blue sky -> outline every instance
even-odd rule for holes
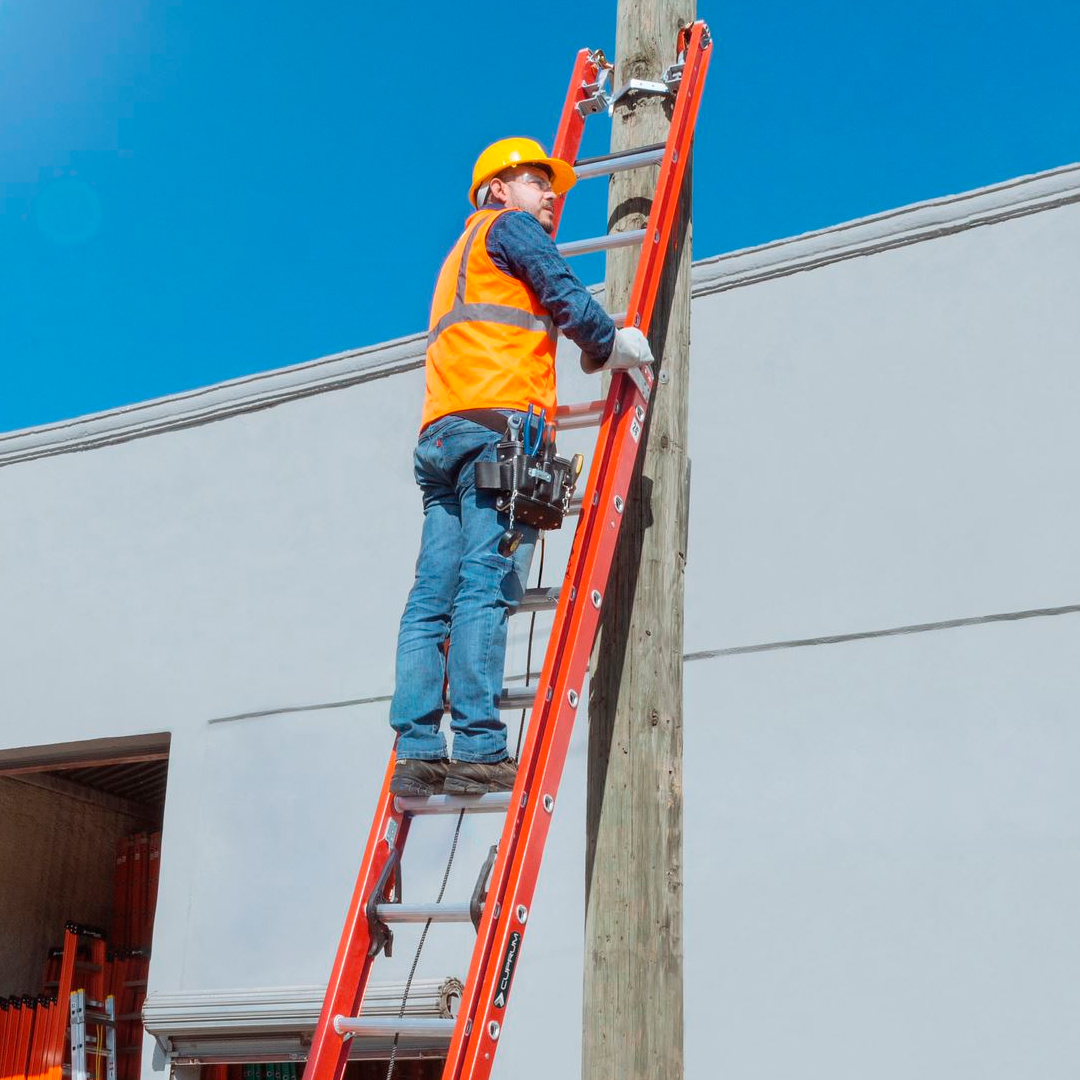
[[[614,51],[615,4],[582,0],[490,8],[481,19],[467,19],[464,5],[249,0],[0,0],[0,432],[123,405],[423,330],[435,274],[463,222],[472,161],[485,144],[507,134],[527,134],[550,144],[574,54],[582,45]],[[698,8],[718,41],[699,122],[695,162],[695,256],[704,257],[1080,160],[1080,5],[1074,0],[907,0],[901,2],[727,0]],[[571,195],[561,238],[596,235],[604,218],[604,184],[593,180]],[[607,121],[592,120],[585,152],[603,152]],[[576,267],[587,281],[603,276],[597,257]]]

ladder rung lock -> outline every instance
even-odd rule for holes
[[[402,1017],[398,1018],[378,1018],[337,1016],[334,1022],[335,1031],[343,1035],[348,1033],[371,1037],[392,1037],[398,1034],[414,1037],[430,1037],[450,1039],[453,1035],[456,1020],[452,1018],[447,1019]]]
[[[637,245],[645,239],[646,229],[628,230],[595,238],[568,242],[557,246],[559,251],[566,258],[575,256]]]
[[[377,918],[387,923],[425,923],[429,920],[439,923],[471,923],[470,905],[466,902],[462,903],[417,904],[387,903],[376,905]]]
[[[517,613],[542,611],[555,609],[558,603],[559,587],[543,587],[526,590],[522,600],[517,609]]]
[[[579,180],[612,174],[658,163],[662,161],[667,144],[660,143],[582,160],[575,163],[574,168]]]
[[[457,813],[463,810],[472,813],[504,813],[509,808],[511,792],[494,792],[478,796],[440,795],[428,797],[396,796],[394,802],[396,811],[411,814],[415,816]]]

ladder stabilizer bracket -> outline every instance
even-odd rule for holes
[[[580,91],[586,96],[575,105],[579,115],[584,118],[610,109],[611,96],[606,88],[613,66],[606,58],[602,50],[597,50],[589,54],[589,63],[596,71],[595,80],[583,82]]]
[[[674,65],[666,70],[662,79],[658,81],[639,79],[630,79],[609,98],[608,110],[609,114],[613,114],[614,108],[623,98],[633,94],[642,94],[648,96],[667,96],[673,94],[673,88],[668,82],[669,77],[675,68],[680,68],[679,79],[681,79],[681,65]],[[678,86],[678,78],[673,85]]]

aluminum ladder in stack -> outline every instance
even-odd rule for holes
[[[474,796],[399,797],[388,791],[396,756],[391,754],[304,1074],[304,1080],[342,1080],[352,1036],[425,1036],[451,1040],[442,1080],[484,1080],[490,1075],[505,1019],[513,972],[521,952],[529,912],[590,655],[653,386],[650,367],[613,375],[606,400],[559,409],[556,423],[565,430],[599,422],[599,433],[541,675],[535,687],[502,695],[501,708],[533,708],[513,792]],[[634,81],[613,96],[632,90],[675,95],[667,143],[584,161],[577,160],[586,116],[610,109],[614,97],[604,89],[612,68],[600,52],[582,51],[577,55],[552,155],[573,162],[580,178],[659,164],[658,181],[647,228],[559,246],[567,256],[638,244],[642,248],[624,322],[648,333],[666,256],[673,245],[673,228],[712,45],[707,26],[699,20],[680,31],[675,61],[658,84]],[[472,958],[456,1019],[364,1017],[360,1007],[374,960],[389,939],[389,924],[407,922],[469,922],[479,923]],[[485,897],[486,866],[471,903],[407,904],[400,902],[400,865],[413,818],[461,812],[506,814]],[[536,610],[554,591],[544,589],[521,605]]]
[[[105,1060],[105,1080],[117,1080],[117,1024],[115,999],[113,995],[107,995],[104,1002],[88,999],[85,989],[73,990],[70,996],[70,1020],[71,1080],[91,1080],[87,1064],[88,1056]],[[90,1035],[87,1026],[96,1026],[98,1034]],[[100,1076],[102,1070],[94,1069],[93,1076]]]

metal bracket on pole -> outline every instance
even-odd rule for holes
[[[684,62],[681,61],[667,67],[660,79],[672,94],[676,93],[681,82],[684,66]]]
[[[612,116],[615,105],[624,97],[634,93],[649,95],[676,96],[682,80],[685,63],[685,54],[681,54],[677,62],[667,67],[662,74],[659,81],[632,79],[613,94],[608,96],[607,112]]]
[[[631,79],[610,96],[608,107],[609,116],[621,99],[633,93],[648,95],[668,96],[672,91],[665,81],[654,81],[639,79]]]

